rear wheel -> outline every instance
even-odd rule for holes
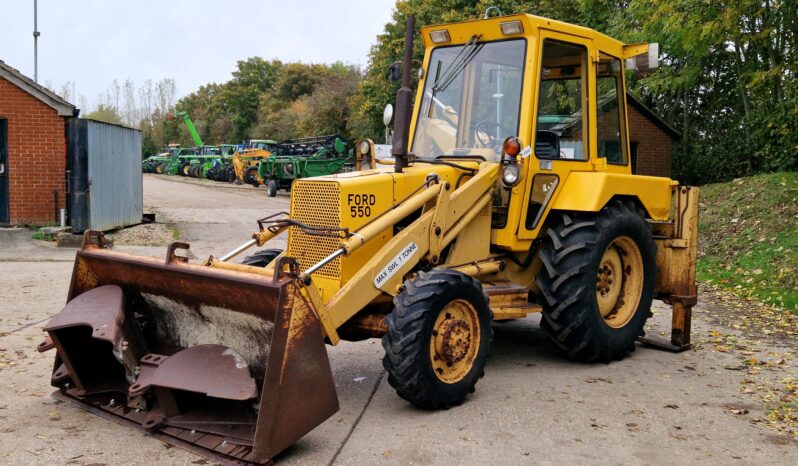
[[[253,166],[246,168],[244,175],[244,182],[258,188],[259,184],[257,177],[258,168]]]
[[[614,201],[597,214],[572,213],[564,214],[547,232],[548,237],[542,246],[539,256],[543,265],[536,282],[543,297],[543,318],[540,325],[571,358],[583,361],[608,361],[623,358],[627,352],[634,351],[636,339],[644,334],[643,326],[650,315],[656,277],[656,246],[652,238],[650,229],[641,212],[631,203]]]
[[[241,262],[241,264],[248,265],[256,267],[265,267],[273,261],[276,257],[280,255],[283,251],[279,249],[264,249],[253,254],[245,257]]]
[[[388,381],[400,397],[420,407],[430,409],[445,409],[462,403],[468,394],[474,392],[476,383],[484,374],[484,367],[493,334],[491,325],[492,315],[488,305],[488,298],[479,282],[468,275],[448,269],[435,269],[429,272],[421,272],[415,280],[405,282],[405,290],[394,299],[395,308],[386,318],[388,330],[381,341],[386,352],[382,362],[388,374]]]
[[[278,189],[278,185],[276,181],[272,179],[269,179],[267,183],[267,188],[268,196],[271,197],[276,197]]]

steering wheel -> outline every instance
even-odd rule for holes
[[[493,121],[485,120],[477,123],[474,129],[474,138],[486,148],[493,148],[499,143],[492,134],[497,126],[501,131],[509,136],[514,134],[515,131],[511,131],[504,126]],[[487,135],[487,140],[483,139],[483,135]],[[488,128],[488,130],[484,130],[483,128]]]

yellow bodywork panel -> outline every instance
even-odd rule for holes
[[[598,172],[573,172],[566,179],[559,189],[559,193],[553,201],[552,210],[595,212],[600,210],[615,196],[636,197],[654,221],[667,221],[670,210],[671,200],[671,186],[673,182],[668,178]]]
[[[449,183],[454,189],[459,181],[463,183],[461,175],[463,171],[449,166],[419,163],[399,174],[394,173],[392,167],[381,167],[377,169],[296,180],[292,185],[290,214],[292,219],[307,225],[347,230],[353,232],[370,222],[422,188],[428,175],[434,174],[440,177],[441,183]],[[380,252],[393,236],[393,228],[388,228],[379,235],[349,255],[336,258],[313,274],[323,300],[327,301],[361,269],[363,265]],[[286,256],[297,258],[303,271],[338,250],[341,244],[344,232],[331,231],[329,236],[310,235],[295,227],[290,227]],[[461,165],[474,169],[478,168],[478,163],[466,162]]]

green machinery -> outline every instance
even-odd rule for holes
[[[182,157],[188,157],[196,152],[194,148],[183,148],[176,144],[171,144],[164,149],[164,152],[146,158],[143,162],[143,171],[147,173],[153,173],[164,174],[168,172],[173,163]]]
[[[208,171],[218,164],[219,164],[223,156],[221,147],[217,146],[202,146],[197,148],[198,153],[196,157],[190,159],[186,168],[181,168],[181,175],[197,178],[207,178]]]
[[[258,176],[263,179],[270,197],[276,196],[278,189],[290,190],[291,184],[295,179],[334,174],[354,165],[355,157],[352,150],[347,151],[347,144],[338,134],[320,137],[296,139],[286,141],[278,145],[276,154],[271,157],[261,160],[258,166]]]
[[[234,157],[239,148],[239,145],[233,144],[221,144],[221,157],[214,159],[212,166],[206,170],[205,177],[214,181],[218,181],[231,182],[235,180],[235,171],[233,163]]]
[[[142,160],[142,173],[154,173],[157,165],[166,160],[167,160],[170,155],[169,149],[167,146],[163,151],[156,154],[151,155]]]
[[[171,159],[169,165],[165,168],[164,173],[171,175],[175,175],[199,177],[205,177],[207,170],[213,167],[218,159],[222,157],[222,149],[217,146],[211,146],[205,145],[188,113],[184,111],[177,111],[171,118],[181,118],[186,126],[196,146],[192,152],[181,154],[178,157]]]

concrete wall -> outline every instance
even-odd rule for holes
[[[23,224],[40,225],[54,222],[54,191],[58,192],[58,209],[65,207],[65,182],[66,152],[65,121],[56,111],[0,76],[0,119],[8,119],[8,166],[9,188],[9,215],[11,224]]]

